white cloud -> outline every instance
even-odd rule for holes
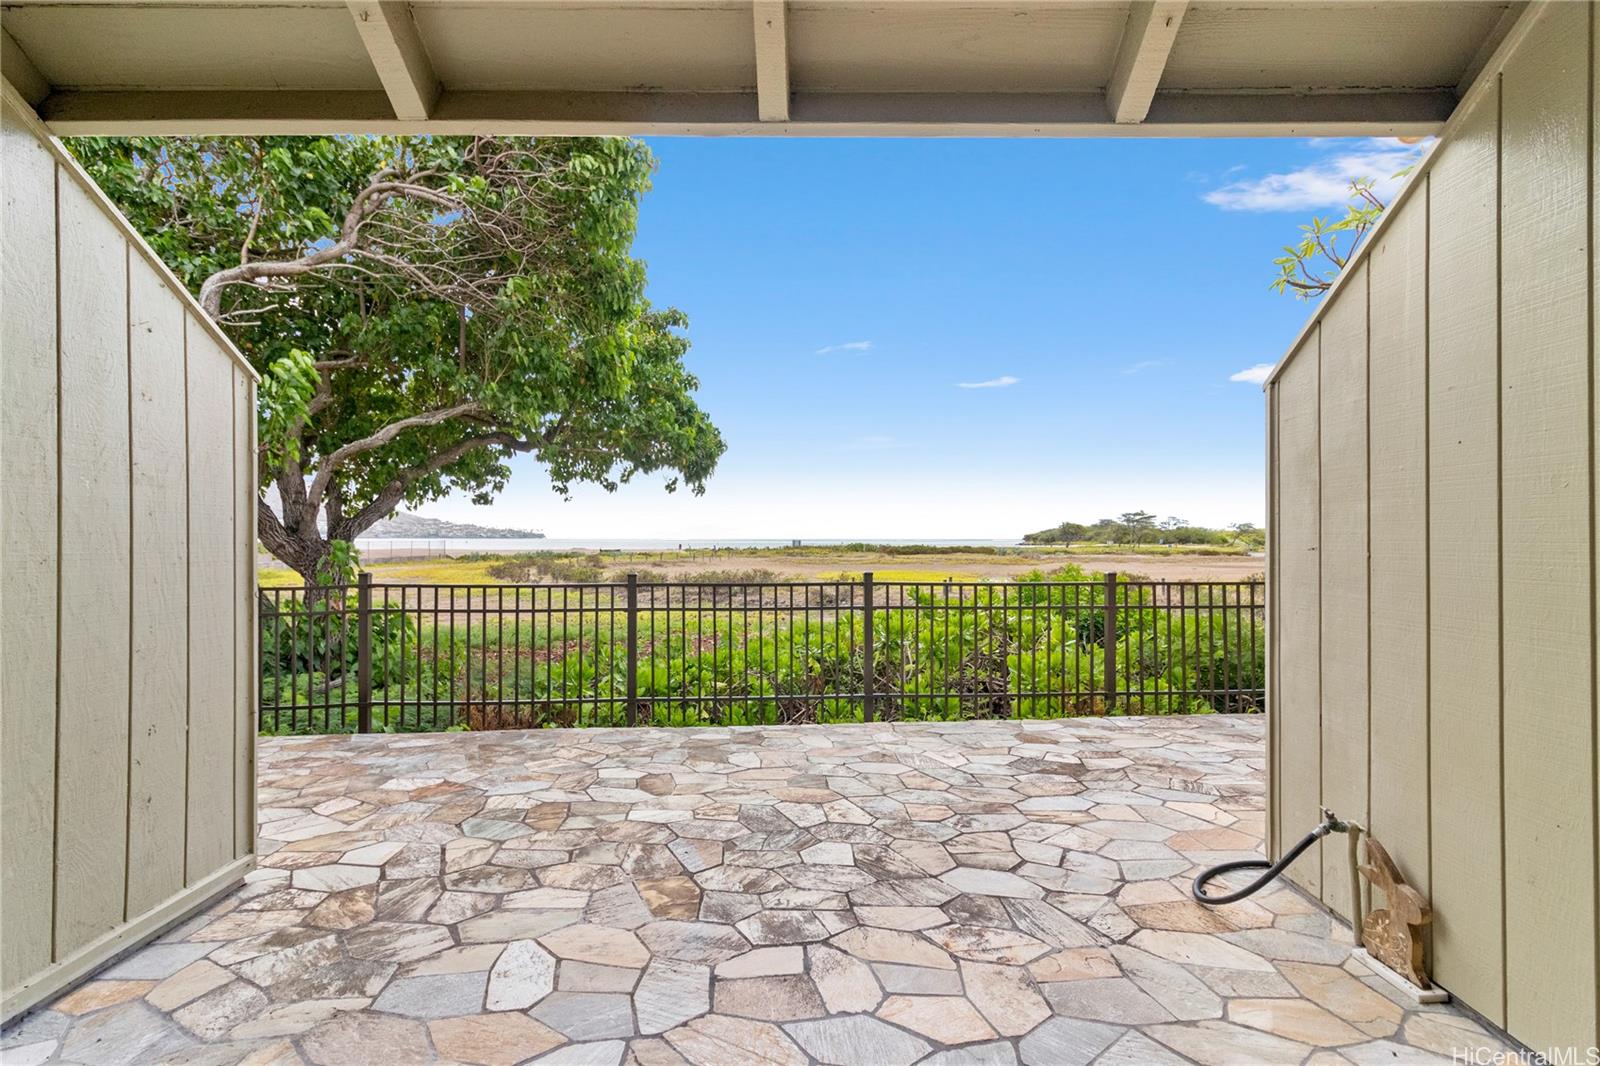
[[[1155,359],[1137,362],[1121,369],[1121,373],[1125,375],[1137,375],[1152,370],[1169,366],[1174,362],[1170,359]]]
[[[873,345],[871,341],[863,340],[830,345],[817,349],[816,354],[822,355],[836,352],[851,351],[866,351],[871,349]]]
[[[1008,387],[1019,383],[1020,379],[1009,375],[1004,375],[995,378],[977,382],[963,382],[956,384],[959,389],[983,389]]]
[[[1433,141],[1412,145],[1393,138],[1370,138],[1354,142],[1337,140],[1313,140],[1310,147],[1330,154],[1298,169],[1233,182],[1204,194],[1203,200],[1226,211],[1301,211],[1346,205],[1350,199],[1350,181],[1358,179],[1372,179],[1377,197],[1389,203],[1406,180],[1393,175],[1425,156]]]
[[[1275,368],[1275,364],[1269,363],[1259,363],[1230,375],[1229,380],[1235,382],[1249,383],[1258,385],[1264,384]]]

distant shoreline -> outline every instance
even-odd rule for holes
[[[541,540],[546,537],[542,531],[521,529],[510,527],[493,527],[463,522],[455,522],[402,512],[374,524],[358,541],[365,540],[413,540],[430,539],[453,540]]]

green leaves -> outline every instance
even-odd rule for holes
[[[313,358],[303,350],[293,349],[264,368],[258,387],[258,428],[259,444],[268,469],[277,470],[287,461],[296,461],[301,458],[299,428],[308,416],[309,404],[318,386],[318,376]]]
[[[1377,223],[1386,206],[1375,194],[1375,182],[1367,177],[1350,181],[1350,198],[1344,217],[1328,222],[1318,216],[1299,227],[1304,235],[1297,243],[1283,247],[1284,254],[1272,260],[1278,272],[1268,286],[1277,293],[1293,293],[1297,299],[1309,299],[1319,296],[1330,288],[1366,233]],[[1413,168],[1407,167],[1395,176],[1402,176]],[[1340,237],[1347,238],[1341,248]]]

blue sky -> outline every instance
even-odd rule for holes
[[[580,487],[569,502],[552,493],[536,462],[519,458],[510,488],[491,510],[449,499],[422,510],[441,517],[543,528],[552,537],[1007,538],[1066,519],[1085,521],[1137,508],[1209,524],[1263,520],[1263,403],[1258,384],[1229,378],[1279,357],[1313,307],[1269,291],[1271,260],[1311,213],[1337,213],[1350,175],[1387,179],[1415,150],[1388,141],[1198,140],[673,139],[651,140],[660,163],[653,190],[644,200],[635,252],[649,263],[651,299],[687,311],[701,401],[727,437],[729,450],[704,496],[666,495],[655,478],[611,493]]]

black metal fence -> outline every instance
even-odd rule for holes
[[[355,586],[322,590],[261,588],[262,731],[282,733],[646,725],[742,724],[1259,711],[1265,709],[1263,583],[1118,580],[998,583],[878,581],[868,572],[861,580],[722,584],[621,582],[589,584],[481,585],[373,584],[365,573]]]

